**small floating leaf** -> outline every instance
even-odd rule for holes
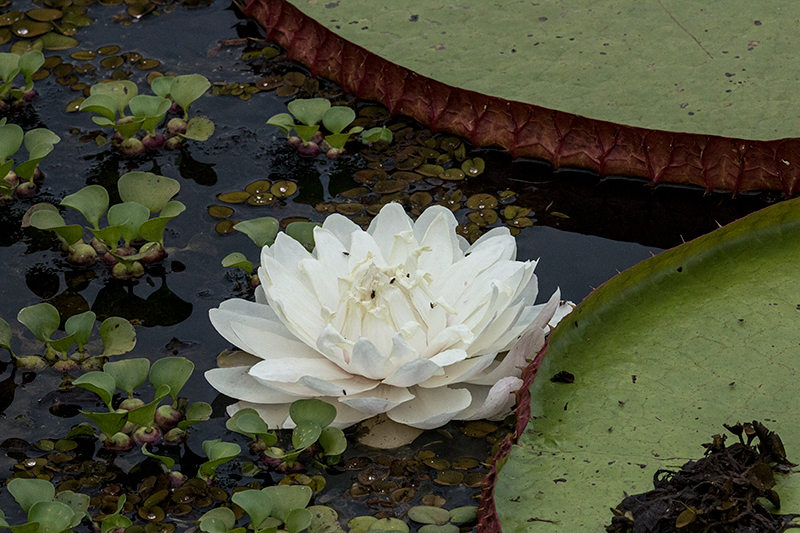
[[[223,193],[218,195],[217,198],[220,201],[226,203],[242,203],[250,197],[250,193],[243,191],[231,191],[233,192]]]

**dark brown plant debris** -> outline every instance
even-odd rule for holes
[[[696,532],[711,533],[755,532],[764,533],[780,532],[800,526],[791,522],[798,514],[772,514],[765,500],[776,508],[780,508],[780,499],[775,489],[775,472],[787,474],[795,464],[788,461],[780,437],[757,421],[724,427],[737,437],[740,441],[730,446],[725,446],[726,434],[713,435],[711,443],[703,444],[706,449],[705,457],[697,461],[688,461],[679,471],[659,470],[654,475],[654,490],[641,494],[628,496],[611,512],[615,515],[606,532],[635,533]],[[759,441],[758,446],[751,445],[757,436]]]

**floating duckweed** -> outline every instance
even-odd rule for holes
[[[247,185],[244,190],[250,194],[260,194],[269,191],[271,186],[271,182],[267,180],[257,180]]]
[[[295,95],[299,92],[299,88],[289,85],[285,85],[278,87],[275,92],[276,96],[281,97],[290,97]]]
[[[388,475],[388,471],[381,468],[376,468],[371,466],[363,470],[358,473],[357,478],[360,483],[364,485],[372,485],[374,482],[384,480]]]
[[[564,213],[556,211],[553,211],[549,214],[555,217],[564,219],[568,219],[571,217],[570,216]]]
[[[120,56],[110,56],[105,58],[100,61],[101,66],[110,69],[118,68],[124,63],[124,59]]]
[[[13,23],[11,27],[12,32],[19,37],[30,38],[42,35],[51,31],[52,29],[52,25],[46,22],[39,22],[26,19],[21,19]]]
[[[436,457],[436,455],[434,451],[430,450],[422,450],[419,452],[414,456],[416,460],[420,461],[424,461],[426,459],[431,459]]]
[[[371,185],[375,183],[381,179],[385,179],[386,173],[381,171],[371,170],[359,170],[354,173],[354,180],[360,183],[364,184]]]
[[[65,35],[61,35],[54,32],[51,32],[44,35],[40,39],[43,49],[50,50],[66,50],[74,47],[79,44],[77,40],[71,37]]]
[[[531,211],[531,209],[518,206],[506,206],[503,211],[503,217],[507,219],[514,219],[514,218],[527,216]]]
[[[386,204],[394,202],[403,204],[407,203],[408,199],[408,194],[404,192],[395,192],[397,193],[388,194],[381,196],[380,200],[381,204]]]
[[[149,72],[146,78],[148,84],[152,84],[153,80],[159,77],[163,77],[164,76],[162,73],[153,71],[155,72]]]
[[[259,206],[268,205],[276,201],[276,197],[267,191],[266,193],[253,194],[251,197],[246,200],[249,205]]]
[[[412,206],[420,209],[428,205],[433,201],[433,197],[430,193],[422,191],[418,191],[410,195],[409,201]]]
[[[422,463],[431,468],[438,470],[445,470],[450,468],[450,463],[443,459],[435,457],[427,457],[422,459]]]
[[[74,71],[79,74],[84,74],[96,71],[97,67],[92,64],[88,63],[83,66],[76,66],[74,67]]]
[[[134,19],[138,19],[153,11],[156,7],[154,3],[150,2],[140,2],[142,1],[131,4],[125,11]]]
[[[444,171],[443,167],[439,165],[423,164],[416,169],[416,171],[424,176],[439,177]]]
[[[120,55],[128,62],[131,63],[136,63],[142,60],[143,58],[142,54],[141,54],[137,52],[126,52]]]
[[[437,151],[427,147],[420,147],[417,152],[423,157],[429,159],[436,159],[442,155]]]
[[[445,505],[447,501],[443,497],[433,494],[429,493],[422,497],[422,504],[427,506],[436,507],[441,507]]]
[[[392,500],[397,503],[406,503],[411,501],[414,497],[416,493],[414,489],[410,487],[402,487],[393,491],[390,496]]]
[[[377,215],[384,204],[380,203],[382,204],[373,204],[367,207],[367,213],[373,216]]]
[[[62,63],[61,57],[56,55],[46,57],[43,66],[43,68],[51,69],[58,65]]]
[[[461,168],[464,173],[469,176],[475,176],[479,175],[484,172],[485,166],[485,161],[481,158],[475,158],[471,159],[468,159],[463,162]]]
[[[493,208],[497,206],[498,202],[496,198],[492,195],[487,193],[480,193],[472,196],[467,199],[466,204],[467,208],[478,210],[486,208]]]
[[[498,221],[498,216],[497,212],[493,209],[486,208],[478,211],[469,213],[468,216],[469,220],[480,226],[492,225]]]
[[[70,24],[76,27],[84,27],[90,25],[94,22],[94,19],[84,15],[85,14],[76,12],[72,13],[66,14],[62,20],[62,24]],[[85,8],[81,8],[84,9],[85,13]]]
[[[459,181],[465,179],[465,174],[462,170],[455,168],[451,168],[444,171],[439,177],[439,178],[450,181]]]
[[[217,233],[222,235],[229,234],[235,231],[234,228],[236,221],[232,221],[228,219],[220,221],[216,224],[215,229]]]
[[[307,77],[303,74],[299,72],[290,72],[285,74],[283,79],[286,84],[296,87],[301,87],[305,84]]]
[[[463,161],[466,157],[466,146],[462,143],[459,147],[454,150],[453,155],[458,161]]]
[[[51,73],[50,71],[46,69],[41,68],[35,72],[32,76],[32,80],[35,82],[36,81],[40,81],[49,77]]]
[[[86,98],[80,97],[71,101],[66,105],[65,110],[67,112],[77,112],[79,109],[80,105],[85,99]]]
[[[221,488],[217,486],[212,486],[208,488],[208,492],[211,497],[218,501],[227,501],[229,497],[226,491]]]
[[[52,71],[55,75],[61,77],[70,75],[74,69],[73,65],[68,63],[62,63],[53,68]]]
[[[96,58],[98,52],[92,51],[76,51],[69,55],[72,59],[84,61],[90,61]]]
[[[381,194],[389,194],[398,192],[404,190],[408,187],[408,183],[404,181],[392,179],[387,179],[376,182],[373,187],[375,192]]]
[[[144,506],[139,508],[138,512],[138,516],[144,520],[154,522],[158,522],[162,521],[165,517],[165,512],[161,508],[157,506],[153,507],[148,507]]]
[[[111,79],[117,81],[126,79],[130,77],[131,73],[132,72],[120,70],[116,70],[112,72]]]
[[[476,467],[480,464],[478,460],[468,457],[463,457],[457,459],[452,462],[452,467],[459,470],[468,470]]]
[[[353,216],[362,211],[364,208],[363,204],[357,203],[344,203],[336,205],[336,210],[337,212],[346,216]]]
[[[365,187],[356,187],[340,193],[342,197],[349,198],[360,198],[370,193],[369,189]]]
[[[79,80],[76,76],[72,75],[70,76],[57,78],[56,81],[59,85],[66,86],[70,86],[78,82]]]
[[[208,207],[208,213],[211,217],[221,219],[231,216],[235,212],[232,208],[225,206],[212,205]]]
[[[111,56],[118,53],[121,49],[121,47],[117,45],[109,45],[101,47],[97,50],[97,53],[104,56]]]
[[[172,523],[153,523],[151,522],[146,525],[144,529],[144,533],[173,533],[176,528],[176,524]],[[134,530],[136,526],[134,526],[125,529],[126,533],[138,533]]]
[[[455,211],[461,207],[461,201],[463,198],[463,194],[460,190],[456,190],[449,194],[444,195],[439,203],[452,211]]]
[[[407,171],[417,169],[417,171],[424,174],[424,172],[420,172],[417,167],[424,166],[431,166],[429,165],[423,165],[424,159],[422,156],[414,155],[405,156],[399,153],[396,159],[396,166],[398,170]]]
[[[472,488],[481,486],[486,476],[486,473],[476,472],[468,473],[464,476],[464,480],[463,482],[465,486]]]
[[[159,67],[161,63],[158,60],[150,58],[140,60],[136,65],[135,68],[142,70],[150,70]]]
[[[370,488],[359,484],[355,482],[348,490],[351,497],[359,497],[368,495],[372,492]]]
[[[448,136],[450,137],[444,137],[439,140],[439,147],[443,150],[448,152],[455,149],[461,145],[461,140],[456,137]]]
[[[21,11],[13,10],[0,15],[0,26],[9,26],[18,21],[24,19],[24,15]]]
[[[435,163],[438,165],[445,165],[450,162],[452,158],[449,154],[443,154],[436,158]]]
[[[363,469],[372,464],[372,460],[369,458],[364,456],[360,456],[348,460],[343,464],[344,469],[349,470],[358,470]]]
[[[413,172],[401,171],[396,171],[390,177],[397,180],[401,180],[407,182],[414,182],[418,181],[422,179],[421,175]]]
[[[438,472],[434,480],[435,483],[448,486],[457,485],[461,484],[464,479],[464,473],[454,470],[446,470]]]
[[[217,196],[218,200],[225,203],[242,203],[246,201],[249,197],[250,193],[243,191],[232,191],[234,192],[222,193]]]
[[[277,88],[283,85],[283,77],[275,75],[264,78],[255,84],[260,90],[272,90]]]
[[[58,9],[40,8],[32,9],[26,12],[27,17],[35,21],[44,22],[48,22],[60,19],[63,15],[62,11]]]
[[[280,220],[280,226],[285,229],[287,226],[293,222],[310,222],[310,218],[299,216],[295,216],[291,217],[286,217]]]
[[[484,421],[469,421],[461,430],[464,434],[470,437],[483,437],[498,430],[498,426],[492,423]]]
[[[182,516],[187,514],[193,510],[191,506],[187,504],[179,504],[170,510],[170,514],[173,516]]]
[[[289,197],[297,191],[297,184],[293,182],[283,180],[285,181],[279,181],[275,183],[271,186],[270,191],[274,196],[278,198],[282,198]]]
[[[513,199],[516,195],[517,193],[513,191],[509,190],[507,190],[500,193],[499,196],[502,202],[503,201],[513,201]]]
[[[85,91],[90,92],[90,87],[88,83],[80,82],[70,86],[70,89],[74,91]],[[86,90],[89,89],[88,91]]]

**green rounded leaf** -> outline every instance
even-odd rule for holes
[[[355,112],[350,107],[342,106],[335,106],[330,108],[324,113],[323,120],[324,127],[330,132],[334,134],[338,134],[341,132],[350,124],[355,120],[356,116]]]
[[[194,363],[183,357],[169,357],[160,359],[152,364],[149,377],[150,383],[157,388],[164,384],[170,386],[170,394],[173,398],[177,398],[181,390],[191,375],[194,369]]]
[[[286,228],[285,233],[302,244],[308,249],[313,249],[315,245],[313,232],[315,227],[321,226],[321,224],[313,222],[293,222],[288,224]]]
[[[178,104],[185,112],[185,117],[188,117],[188,111],[191,104],[205,93],[209,89],[211,85],[208,79],[201,75],[196,74],[177,76],[171,84],[170,89],[170,96],[174,102]]]
[[[139,227],[139,235],[144,239],[148,241],[157,242],[163,245],[163,236],[165,229],[167,223],[187,208],[183,203],[176,201],[170,201],[161,211],[160,216],[146,221]]]
[[[254,268],[252,263],[242,254],[238,252],[234,252],[222,259],[221,265],[227,268],[240,268],[245,271],[249,275],[252,273]]]
[[[272,515],[285,523],[291,511],[297,509],[305,509],[310,501],[312,495],[312,491],[310,487],[303,485],[279,485],[265,488],[261,490],[269,495],[273,503]]]
[[[157,455],[152,453],[148,451],[146,445],[142,445],[141,450],[144,455],[158,460],[162,462],[169,470],[174,466],[175,462],[173,458],[166,456]]]
[[[109,373],[97,371],[93,371],[82,375],[73,381],[73,385],[86,389],[98,395],[110,410],[111,406],[112,397],[116,389],[116,382],[114,376]]]
[[[272,501],[269,495],[262,491],[256,490],[246,490],[233,494],[231,499],[233,503],[240,506],[249,515],[253,529],[257,531],[259,527],[269,516],[272,510]]]
[[[450,523],[446,524],[437,525],[435,524],[429,524],[421,527],[418,531],[418,533],[460,533],[460,527]]]
[[[296,424],[307,421],[313,421],[321,428],[328,426],[336,417],[336,408],[332,405],[319,399],[302,399],[292,403],[290,407],[290,416]]]
[[[22,508],[25,513],[29,513],[30,509],[35,503],[43,501],[47,502],[52,501],[55,495],[55,487],[48,481],[40,479],[29,479],[15,478],[8,482],[7,489]]]
[[[112,98],[116,102],[115,110],[120,116],[124,116],[124,111],[130,100],[138,94],[138,88],[136,84],[127,80],[115,81],[99,83],[91,87],[90,92],[90,97],[96,95],[106,95]]]
[[[797,280],[797,261],[800,256],[800,200],[777,203],[702,237],[648,259],[610,280],[585,299],[551,334],[548,349],[531,389],[531,415],[537,418],[529,424],[500,472],[494,496],[504,531],[528,530],[531,509],[542,520],[556,520],[563,531],[599,529],[610,521],[608,508],[618,505],[624,492],[635,494],[652,490],[654,473],[660,468],[672,468],[704,454],[701,445],[723,430],[722,425],[770,418],[767,427],[781,436],[789,459],[800,457],[800,428],[794,392],[798,385],[793,368],[797,367],[800,284]],[[790,475],[776,478],[782,513],[800,513],[800,478]],[[563,369],[575,375],[574,384],[555,383],[548,378]]]
[[[107,94],[96,94],[88,97],[80,103],[78,110],[96,113],[104,117],[108,120],[113,123],[115,120],[118,108],[118,103],[115,98]]]
[[[148,359],[144,358],[135,358],[125,360],[105,363],[102,371],[113,376],[117,387],[126,392],[130,395],[137,388],[143,384],[147,379],[150,363]]]
[[[26,307],[20,310],[17,316],[18,321],[28,328],[34,335],[38,339],[42,341],[49,340],[52,335],[58,328],[60,324],[60,316],[58,310],[51,304],[45,302]]]
[[[161,77],[154,78],[150,85],[151,85],[151,89],[156,95],[167,98],[170,93],[172,84],[176,77],[168,76],[159,76]]]
[[[127,173],[120,177],[117,184],[120,196],[123,202],[136,202],[146,207],[152,215],[161,211],[167,204],[180,190],[180,184],[177,180],[147,172],[136,171]]]
[[[131,410],[128,413],[128,420],[138,425],[148,427],[152,426],[154,422],[154,416],[159,404],[163,398],[169,394],[169,387],[166,385],[161,385],[156,391],[154,400],[144,405]]]
[[[344,433],[341,429],[329,426],[323,429],[319,437],[319,442],[326,456],[340,455],[347,449],[347,440]]]
[[[40,501],[32,505],[28,513],[28,522],[39,522],[39,530],[43,533],[59,533],[69,528],[74,516],[73,510],[66,504],[56,501]]]
[[[288,533],[298,533],[306,529],[311,524],[312,518],[311,512],[307,509],[303,508],[304,509],[293,509],[288,514],[284,526]]]
[[[4,319],[0,318],[0,347],[8,349],[10,352],[11,348],[12,332],[10,326]]]
[[[109,197],[107,191],[101,185],[90,185],[66,197],[60,203],[60,205],[72,208],[80,212],[85,218],[94,228],[98,228],[99,220],[108,209],[109,201]]]
[[[5,82],[10,82],[19,72],[19,62],[20,56],[14,53],[4,52],[6,53],[0,53],[0,78]]]
[[[116,226],[121,228],[121,236],[127,244],[139,236],[139,228],[149,217],[150,212],[146,206],[136,202],[125,202],[115,205],[109,208],[107,218],[110,226]]]
[[[450,510],[450,522],[457,524],[471,522],[477,519],[477,506],[463,506]]]
[[[214,125],[212,121],[205,117],[195,116],[188,121],[186,130],[182,137],[201,142],[207,140],[214,132]]]
[[[259,248],[272,245],[279,230],[279,221],[273,217],[262,217],[260,218],[240,222],[235,225],[234,229],[243,233],[249,237]]]
[[[291,102],[287,106],[291,114],[301,122],[307,126],[313,126],[319,123],[323,118],[327,111],[331,108],[331,104],[329,100],[322,98],[314,98],[312,99],[297,99]]]
[[[87,514],[88,509],[90,502],[90,498],[87,494],[77,493],[67,490],[62,491],[55,497],[55,501],[65,504],[70,507],[73,513],[73,517],[69,527],[73,528],[77,526]]]
[[[200,530],[206,533],[226,533],[235,526],[236,519],[232,510],[226,507],[219,507],[207,512],[199,518]]]
[[[109,317],[101,324],[100,331],[100,335],[104,345],[104,349],[102,356],[106,356],[120,355],[132,350],[136,343],[136,336],[134,328],[128,320],[120,317]]]
[[[91,311],[87,311],[68,318],[65,323],[65,331],[68,335],[72,335],[74,340],[78,345],[81,350],[89,341],[92,329],[96,320],[96,314]]]
[[[160,96],[144,95],[137,95],[129,101],[129,107],[132,114],[136,117],[143,118],[142,128],[148,132],[153,133],[156,125],[163,119],[170,108],[172,103],[171,101]]]
[[[61,237],[68,246],[78,242],[82,239],[84,229],[78,225],[66,225],[64,220],[55,208],[51,209],[42,208],[30,213],[29,225],[39,229],[52,231]],[[50,204],[37,204],[41,206]]]
[[[449,511],[439,507],[429,506],[415,506],[408,509],[408,517],[413,521],[425,524],[431,524],[442,525],[448,523],[450,520],[450,513]]]
[[[11,157],[16,154],[23,142],[24,137],[24,133],[21,127],[15,124],[4,124],[0,126],[0,162],[4,162]]]
[[[267,122],[266,124],[274,126],[278,128],[288,136],[290,136],[291,130],[294,128],[295,124],[294,118],[288,113],[282,113],[272,116]]]
[[[186,410],[184,420],[178,423],[178,429],[186,430],[191,425],[208,420],[211,416],[213,409],[210,404],[203,402],[193,402]]]
[[[110,439],[126,425],[128,416],[128,411],[121,410],[117,412],[113,412],[97,413],[81,411],[81,413],[95,423],[103,434],[105,436]]]

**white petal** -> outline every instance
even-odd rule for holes
[[[350,249],[351,245],[351,235],[355,232],[362,232],[361,228],[349,219],[337,213],[329,216],[324,220],[322,227],[332,233],[342,244],[346,249]]]
[[[230,322],[230,328],[240,341],[239,347],[263,359],[283,356],[288,353],[297,358],[321,358],[318,352],[293,336],[289,338],[272,331],[268,328],[268,322],[263,321],[260,328],[245,320],[239,322]]]
[[[463,381],[472,384],[490,386],[506,377],[520,377],[522,368],[527,366],[528,361],[534,358],[545,344],[545,330],[537,327],[531,327],[516,343],[501,361],[496,361],[488,368],[471,379]]]
[[[430,361],[443,368],[458,362],[462,361],[467,358],[467,354],[466,350],[454,349],[443,351],[430,358]]]
[[[249,352],[249,347],[240,345],[241,340],[233,331],[231,325],[235,323],[244,322],[255,327],[263,328],[271,332],[284,337],[297,340],[294,336],[282,323],[274,311],[267,305],[263,305],[240,299],[231,299],[221,303],[220,308],[209,310],[209,317],[214,328],[229,342]]]
[[[550,321],[547,323],[553,328],[566,316],[573,311],[576,306],[573,302],[569,301],[560,301],[557,309]]]
[[[495,353],[489,353],[482,356],[469,358],[444,368],[442,374],[432,376],[425,381],[419,383],[419,386],[425,388],[433,388],[442,387],[454,383],[468,381],[491,365],[497,354]]]
[[[463,293],[470,285],[476,277],[497,263],[503,260],[503,256],[508,254],[507,250],[515,246],[513,239],[510,235],[511,243],[500,239],[495,239],[484,246],[476,250],[466,257],[454,263],[441,274],[434,279],[431,285],[431,289],[434,294],[443,296],[451,305],[461,299]]]
[[[499,381],[490,388],[472,385],[458,385],[469,390],[472,396],[472,404],[466,409],[455,417],[458,420],[479,420],[483,419],[494,420],[500,420],[510,414],[516,398],[513,392],[518,390],[523,386],[523,381],[516,377],[506,377]]]
[[[336,279],[341,277],[345,277],[349,274],[348,261],[349,252],[347,247],[329,230],[322,227],[314,227],[314,235],[315,247],[313,253],[317,260],[329,270],[329,274]]]
[[[359,394],[373,389],[379,386],[379,382],[362,377],[357,376],[353,376],[346,379],[331,380],[308,376],[303,376],[298,380],[298,384],[307,387],[320,395],[337,398],[354,394]]]
[[[451,389],[447,387],[442,387],[434,389],[423,389],[415,386],[410,392],[415,395],[414,399],[403,403],[397,407],[387,412],[387,416],[396,422],[423,429],[432,429],[442,426],[451,420],[471,404],[471,393],[465,389]]]
[[[403,365],[394,372],[383,381],[384,384],[399,387],[409,387],[425,381],[435,374],[442,374],[443,370],[437,365],[427,359],[421,358],[409,362]]]
[[[397,264],[400,262],[405,262],[405,254],[393,254],[393,250],[398,247],[405,248],[406,239],[400,234],[413,231],[413,226],[411,221],[401,204],[391,203],[384,206],[377,215],[371,222],[367,231],[373,238],[380,248],[383,256],[391,264]],[[397,239],[401,242],[396,243]]]
[[[428,345],[425,350],[421,355],[422,358],[429,358],[440,352],[449,349],[462,349],[467,347],[473,340],[474,336],[468,327],[459,324],[447,328],[440,332],[436,337],[429,341]]]
[[[298,272],[303,274],[303,277],[307,279],[317,299],[321,305],[333,309],[335,309],[338,304],[340,296],[338,288],[338,278],[332,271],[329,264],[324,263],[315,259],[308,259],[301,262],[298,266]]]
[[[339,366],[344,369],[348,369],[351,355],[352,347],[354,343],[344,338],[333,326],[329,324],[323,330],[317,339],[316,344],[317,350],[327,358]]]
[[[454,257],[464,257],[459,240],[456,237],[455,229],[458,223],[452,212],[448,209],[442,206],[437,206],[428,207],[417,219],[414,224],[414,232],[417,242],[422,243],[425,235],[428,231],[430,226],[438,217],[442,217],[447,227],[451,228],[452,238],[449,244],[453,247],[451,254]]]
[[[368,338],[361,337],[354,345],[351,358],[349,368],[352,373],[372,379],[381,380],[385,378],[397,368],[389,359],[389,357],[383,355]]]
[[[250,375],[259,380],[282,383],[297,383],[304,375],[329,380],[347,379],[353,377],[328,360],[320,356],[316,358],[297,358],[291,354],[287,356],[277,356],[261,362],[250,369]]]
[[[237,411],[248,408],[254,409],[258,414],[266,423],[269,429],[282,429],[293,428],[297,424],[294,424],[289,416],[289,403],[277,405],[268,405],[244,401],[240,401],[227,407],[227,412],[229,416],[233,416]]]
[[[265,387],[248,374],[249,367],[234,367],[232,368],[222,368],[209,370],[204,374],[206,379],[212,387],[220,393],[236,399],[265,404],[291,403],[299,397],[284,393]]]
[[[471,254],[490,243],[502,242],[506,245],[511,244],[511,246],[506,248],[500,258],[503,260],[514,260],[516,257],[516,242],[507,227],[503,226],[494,228],[479,237],[465,252]],[[512,239],[509,241],[508,237]]]
[[[300,242],[283,232],[279,232],[276,237],[273,246],[265,246],[262,250],[262,256],[267,255],[278,260],[287,269],[291,271],[296,271],[301,261],[312,258],[311,254]]]
[[[385,260],[381,250],[377,243],[370,235],[362,231],[351,234],[351,245],[348,260],[348,267],[351,272],[355,269],[356,265],[371,256],[376,265],[382,268],[386,266]]]
[[[370,416],[386,412],[394,408],[403,403],[413,399],[414,395],[409,392],[407,388],[401,388],[384,385],[380,386],[370,391],[355,395],[349,395],[340,397],[338,401]]]
[[[455,239],[455,233],[451,225],[452,221],[445,213],[453,214],[447,208],[431,222],[419,244],[429,249],[421,254],[418,263],[418,267],[432,275],[434,279],[442,275],[447,268],[461,258],[461,252]]]
[[[255,288],[254,293],[255,299],[255,303],[263,305],[268,305],[267,297],[264,288],[264,286],[260,284]]]

